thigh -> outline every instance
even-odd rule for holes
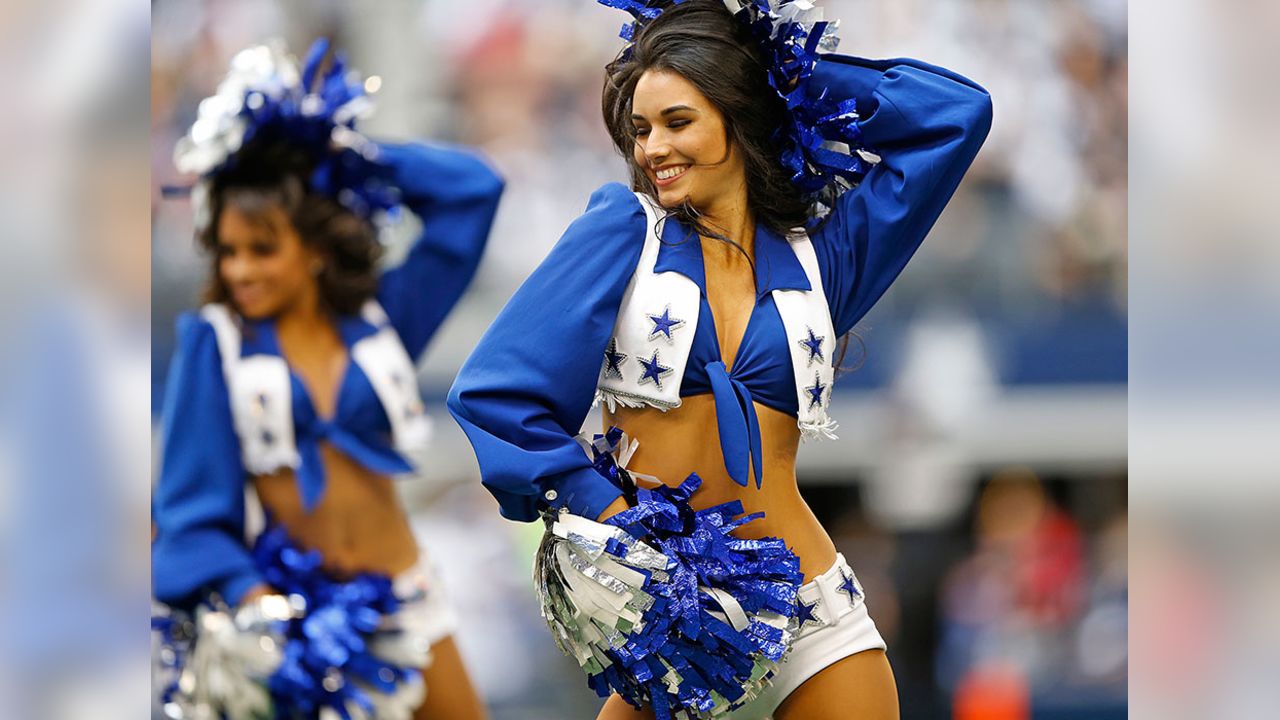
[[[654,720],[654,715],[651,709],[637,710],[615,693],[607,699],[596,720]]]
[[[468,676],[452,635],[431,646],[432,662],[423,672],[426,689],[426,700],[415,714],[415,720],[485,720],[487,714],[480,698]]]
[[[779,706],[774,715],[775,720],[844,720],[851,717],[860,720],[898,720],[899,707],[895,680],[884,650],[877,649],[864,651],[844,658],[825,668],[802,684]]]

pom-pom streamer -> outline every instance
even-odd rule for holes
[[[787,649],[796,627],[796,594],[802,580],[797,557],[777,538],[751,540],[734,537],[732,531],[762,516],[744,514],[739,501],[695,511],[687,502],[702,482],[695,473],[677,487],[635,488],[627,471],[612,459],[620,441],[627,452],[634,450],[616,428],[589,443],[597,471],[624,487],[633,506],[602,523],[565,512],[547,516],[547,531],[535,561],[535,580],[544,616],[561,651],[574,658],[588,675],[588,685],[603,697],[615,691],[635,707],[650,706],[659,720],[677,717],[715,718],[753,699],[767,683]]]
[[[153,634],[159,645],[153,649],[153,674],[162,711],[170,718],[225,717],[231,720],[331,717],[355,720],[366,718],[409,720],[426,695],[420,672],[430,662],[430,641],[413,627],[393,589],[391,578],[376,574],[362,574],[340,582],[322,572],[319,552],[298,549],[281,527],[272,525],[259,536],[252,553],[263,579],[281,594],[268,595],[233,610],[214,595],[196,608],[194,616],[163,607],[153,618]]]

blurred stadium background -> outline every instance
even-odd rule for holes
[[[1127,716],[1127,8],[1122,0],[822,0],[828,17],[842,20],[842,51],[871,57],[914,56],[959,71],[989,88],[996,106],[992,135],[948,209],[900,280],[858,328],[862,342],[835,390],[841,440],[805,446],[800,455],[801,489],[867,587],[871,613],[888,641],[905,719],[1121,718]],[[161,198],[159,187],[179,181],[170,161],[172,148],[239,48],[277,36],[300,54],[315,36],[328,35],[366,76],[378,76],[378,113],[365,129],[379,138],[434,138],[479,146],[505,174],[509,186],[479,276],[434,343],[421,369],[423,386],[436,414],[436,463],[402,487],[425,545],[438,559],[462,617],[459,643],[496,719],[587,718],[599,707],[575,669],[549,642],[526,579],[541,527],[505,522],[479,484],[471,448],[442,407],[451,378],[488,323],[601,183],[626,177],[601,125],[598,106],[602,65],[618,51],[621,14],[587,0],[344,3],[267,0],[167,0],[153,3],[151,89],[153,411],[158,406],[178,312],[194,306],[207,264],[195,253],[188,203]],[[394,232],[397,249],[413,234],[408,225]]]

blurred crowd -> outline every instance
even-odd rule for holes
[[[873,317],[896,317],[922,306],[954,306],[993,322],[1055,318],[1078,309],[1088,315],[1122,315],[1127,289],[1127,32],[1124,0],[831,0],[822,3],[828,17],[841,19],[842,51],[861,55],[921,57],[979,80],[994,96],[996,115],[989,141],[924,248]],[[599,98],[603,64],[617,52],[622,15],[588,0],[481,0],[462,7],[442,2],[380,4],[375,11],[358,4],[176,0],[157,4],[154,21],[152,82],[153,172],[156,187],[175,179],[169,151],[193,118],[196,102],[211,91],[234,51],[270,36],[284,37],[299,53],[316,35],[330,35],[366,73],[380,75],[379,113],[370,124],[371,132],[400,137],[433,137],[477,145],[493,157],[510,183],[473,305],[484,304],[479,317],[499,306],[547,251],[596,186],[625,176],[600,121]],[[175,290],[204,269],[192,257],[185,206],[160,202],[157,195],[155,241],[158,322],[192,299]]]
[[[894,357],[893,344],[908,343],[907,324],[944,312],[952,327],[977,327],[988,366],[960,379],[990,375],[995,385],[1115,385],[1124,394],[1127,275],[1127,21],[1125,0],[821,0],[829,18],[841,19],[842,51],[858,55],[919,57],[976,79],[994,97],[995,121],[987,145],[916,259],[860,330],[872,359]],[[171,150],[237,50],[274,36],[299,54],[315,36],[328,35],[366,76],[377,75],[379,112],[365,128],[375,137],[436,139],[476,145],[490,155],[509,183],[478,280],[434,343],[422,369],[426,393],[438,400],[488,322],[601,184],[626,177],[599,118],[602,67],[621,47],[617,34],[625,16],[588,0],[345,3],[332,0],[168,0],[153,4],[151,87],[153,370],[159,384],[172,349],[173,316],[193,305],[208,263],[196,254],[188,203],[162,197],[161,186],[186,182],[172,169]],[[868,589],[872,614],[889,642],[908,718],[1120,717],[1124,707],[1127,617],[1125,476],[1120,464],[972,469],[956,485],[968,506],[921,528],[887,524],[852,472],[803,488]],[[498,718],[588,717],[594,704],[582,681],[547,641],[524,578],[540,528],[505,523],[474,480],[474,464],[451,458],[408,489],[424,541],[438,555],[463,617],[461,643]],[[463,457],[470,450],[448,420],[436,423],[447,454]],[[850,385],[889,386],[873,362]],[[391,231],[392,261],[413,231],[404,226]]]

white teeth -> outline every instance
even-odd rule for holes
[[[661,180],[664,180],[672,178],[682,173],[687,169],[685,166],[663,169],[656,172],[656,177]]]

